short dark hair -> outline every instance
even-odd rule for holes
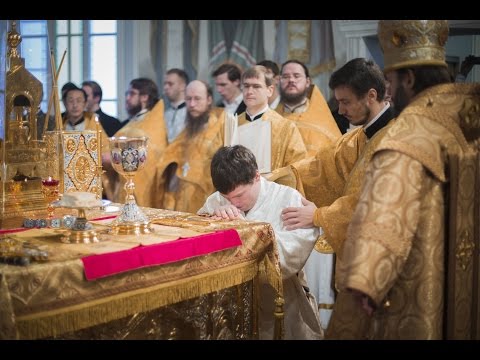
[[[291,63],[297,64],[301,66],[304,70],[306,77],[309,78],[309,71],[306,65],[302,62],[298,60],[294,59],[290,60],[288,60],[282,64],[280,73],[283,73],[283,68],[287,65]]]
[[[280,74],[280,70],[277,64],[277,63],[274,62],[270,60],[264,60],[259,62],[255,65],[261,65],[268,69],[270,69],[274,75],[275,76],[279,75]]]
[[[377,101],[379,102],[384,99],[386,90],[386,84],[385,77],[381,69],[374,61],[363,58],[356,58],[351,60],[332,74],[329,81],[329,87],[333,90],[341,86],[345,86],[351,89],[354,94],[359,98],[361,98],[367,94],[369,90],[373,88],[377,93]]]
[[[103,94],[102,89],[98,83],[94,81],[85,81],[82,83],[82,87],[85,86],[89,86],[92,90],[92,96],[94,97],[99,96],[99,103],[101,102]]]
[[[251,151],[242,145],[236,145],[234,146],[225,146],[217,150],[213,157],[211,164],[211,175],[213,184],[216,190],[223,194],[227,194],[231,192],[241,185],[245,185],[253,183],[258,170],[258,166],[255,157]]]
[[[66,101],[69,92],[76,90],[74,91],[79,91],[83,94],[85,102],[86,102],[88,97],[87,94],[83,88],[80,88],[75,85],[75,87],[71,87],[66,90],[65,92],[62,100],[65,101]]]
[[[140,95],[148,95],[147,107],[150,111],[159,100],[159,93],[158,88],[155,82],[148,78],[138,78],[131,80],[130,85],[133,89],[139,90]]]
[[[67,94],[68,90],[74,89],[78,89],[78,87],[72,82],[68,82],[64,84],[61,89],[62,101],[65,101],[66,97],[66,92]]]
[[[241,76],[241,71],[239,67],[233,64],[225,63],[221,65],[212,73],[212,77],[216,77],[224,73],[227,73],[228,79],[232,82],[236,80],[240,80]]]
[[[188,75],[184,70],[177,68],[172,68],[166,72],[166,75],[175,74],[184,81],[184,82],[186,86],[189,82],[189,78]]]

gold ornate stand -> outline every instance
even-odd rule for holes
[[[92,224],[90,224],[86,218],[85,212],[85,208],[76,208],[78,211],[78,216],[76,220],[71,229],[61,239],[63,243],[69,243],[73,244],[84,243],[94,243],[99,242],[96,231],[93,228]]]
[[[125,185],[126,195],[126,200],[121,213],[112,223],[110,233],[120,235],[134,235],[147,234],[153,232],[148,219],[138,206],[136,203],[134,195],[134,183],[132,178],[133,176],[129,174],[123,174],[128,179]]]
[[[75,221],[72,225],[71,229],[67,229],[64,236],[62,236],[61,241],[64,243],[75,244],[84,243],[86,244],[91,243],[95,243],[100,241],[97,235],[97,233],[92,224],[88,222],[85,212],[88,209],[94,209],[104,207],[111,203],[110,201],[106,200],[102,200],[98,206],[89,207],[85,207],[63,206],[61,201],[53,202],[52,205],[54,207],[58,207],[70,209],[76,209],[78,213],[77,217]]]

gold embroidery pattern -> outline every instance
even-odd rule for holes
[[[314,249],[320,253],[327,254],[333,254],[334,252],[334,250],[327,241],[325,235],[321,235],[317,240]]]
[[[184,213],[173,213],[165,210],[148,208],[144,210],[148,217],[157,222],[205,233],[235,227],[243,241],[243,246],[186,261],[145,268],[119,274],[92,282],[85,281],[83,264],[78,258],[96,252],[91,247],[87,248],[80,244],[53,244],[51,239],[32,238],[31,242],[42,247],[48,246],[49,254],[52,263],[32,266],[24,271],[8,268],[4,276],[0,277],[0,325],[0,338],[18,337],[28,339],[55,336],[93,326],[197,297],[252,280],[262,267],[263,275],[274,289],[283,294],[280,267],[273,230],[268,223],[250,223],[243,221],[212,221],[208,218]],[[131,241],[136,242],[137,238],[126,235],[118,242],[113,235],[104,234],[106,241],[99,243],[100,247],[122,248]],[[13,319],[14,329],[7,328],[9,315]],[[92,217],[100,215],[93,211]]]
[[[97,170],[98,158],[96,134],[92,133],[64,133],[65,152],[64,161],[65,163],[64,192],[75,191],[87,191],[97,194],[99,185],[97,182]]]
[[[456,251],[456,255],[455,255],[457,259],[459,264],[463,271],[467,271],[466,270],[472,259],[475,246],[472,240],[472,235],[468,230],[464,230],[461,235],[459,243],[457,245]]]
[[[297,59],[306,64],[310,63],[310,45],[311,41],[310,37],[311,31],[311,21],[307,20],[288,20],[288,59]]]

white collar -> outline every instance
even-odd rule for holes
[[[248,114],[252,120],[253,119],[257,116],[257,115],[265,113],[269,108],[268,103],[267,104],[261,111],[260,111],[253,115],[252,115],[247,111],[249,110],[246,110],[246,114]]]
[[[390,106],[390,103],[387,101],[386,100],[384,108],[376,115],[374,119],[365,126],[364,127],[363,129],[364,131],[379,119],[383,114]]]

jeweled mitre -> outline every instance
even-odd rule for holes
[[[380,20],[378,26],[378,36],[384,55],[384,71],[388,71],[408,67],[423,65],[428,65],[447,66],[445,59],[445,50],[444,46],[448,37],[448,20]]]

